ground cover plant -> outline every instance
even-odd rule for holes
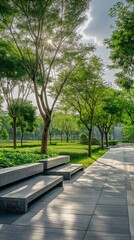
[[[37,162],[41,159],[42,159],[59,155],[70,155],[70,159],[71,159],[70,163],[75,163],[80,164],[78,163],[84,164],[85,169],[86,168],[91,164],[107,151],[108,150],[102,150],[97,146],[92,146],[92,157],[88,157],[87,154],[87,148],[89,148],[85,145],[82,145],[78,143],[57,143],[57,145],[48,145],[48,153],[46,154],[40,154],[40,148],[39,141],[33,141],[25,142],[24,146],[22,148],[18,146],[17,150],[12,149],[12,144],[9,140],[9,142],[1,142],[0,145],[0,168],[15,166],[28,163]]]

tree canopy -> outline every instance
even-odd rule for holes
[[[119,2],[116,4],[114,6],[110,11],[110,15],[111,17],[115,17],[115,27],[113,32],[110,38],[105,41],[110,49],[110,58],[113,62],[113,67],[116,69],[120,69],[122,70],[121,74],[117,74],[117,82],[126,87],[130,87],[134,82],[133,76],[134,72],[134,36],[133,32],[134,26],[134,4],[133,0],[129,0],[125,3]]]
[[[34,90],[37,103],[40,113],[44,120],[44,124],[42,138],[41,152],[44,153],[47,151],[47,139],[48,131],[51,120],[51,115],[60,94],[68,78],[79,63],[79,59],[94,49],[92,45],[84,46],[79,42],[80,37],[78,33],[78,27],[82,24],[85,19],[85,15],[84,13],[89,7],[90,0],[36,0],[28,0],[24,1],[18,0],[12,0],[6,1],[0,0],[0,7],[1,33],[4,39],[9,42],[11,46],[15,45],[17,49],[16,53],[22,61],[27,73],[32,81],[34,86]],[[56,91],[51,106],[49,103],[49,99],[48,88],[53,85],[55,85]]]
[[[67,83],[62,96],[61,102],[66,105],[67,103],[69,108],[72,108],[72,110],[77,112],[79,115],[81,122],[86,126],[87,130],[88,128],[89,136],[88,155],[91,156],[91,141],[93,122],[94,117],[96,113],[98,107],[101,103],[101,99],[103,98],[103,89],[104,89],[102,77],[103,69],[103,65],[101,59],[95,56],[92,56],[91,58],[86,61],[82,61],[80,66],[78,66],[70,77],[68,83]]]

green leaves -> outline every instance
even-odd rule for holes
[[[122,125],[121,131],[123,135],[124,139],[130,142],[133,142],[134,140],[134,125],[124,125],[123,127]]]
[[[33,151],[30,151],[30,147],[29,149],[21,151],[12,151],[4,150],[0,150],[0,168],[9,167],[20,165],[28,163],[37,162],[41,159],[42,159],[55,156],[57,155],[53,150],[53,152],[49,150],[47,155],[43,154],[42,155],[38,153],[34,153]]]
[[[70,76],[63,92],[63,98],[60,102],[64,102],[65,106],[68,103],[71,109],[72,109],[79,113],[80,120],[81,120],[86,127],[88,129],[89,129],[94,117],[95,113],[96,110],[101,101],[101,99],[103,95],[103,89],[104,89],[102,77],[102,73],[103,65],[100,59],[95,56],[90,57],[87,61],[81,60],[81,64],[77,66],[73,73]]]
[[[129,78],[133,79],[134,67],[134,34],[133,36],[134,23],[133,18],[134,20],[134,5],[133,1],[128,1],[127,0],[128,4],[124,4],[120,2],[118,3],[111,9],[110,14],[112,17],[116,17],[115,25],[116,23],[115,29],[112,34],[111,38],[110,38],[104,41],[110,49],[111,50],[110,55],[110,57],[113,62],[113,67],[116,68],[122,69],[124,76],[127,74]]]
[[[21,132],[25,133],[26,132],[33,132],[34,128],[36,125],[36,112],[35,108],[31,103],[27,101],[28,102],[26,102],[20,107],[20,111],[17,119],[17,126],[20,128]]]

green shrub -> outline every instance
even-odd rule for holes
[[[36,151],[32,153],[33,152],[23,152],[18,150],[16,151],[1,150],[0,153],[0,168],[10,167],[24,164],[28,163],[32,163],[37,162],[41,159],[49,158],[50,157],[57,156],[58,154],[56,152],[52,151],[48,151],[48,154],[40,154],[37,152]]]
[[[99,139],[98,141],[96,138],[93,138],[92,141],[92,145],[100,145]]]
[[[83,144],[88,144],[88,138],[86,134],[82,133],[80,137],[80,143]]]
[[[118,140],[109,140],[109,145],[117,145],[118,144]]]
[[[122,143],[134,143],[134,140],[122,140]]]
[[[51,145],[57,145],[57,143],[55,142],[51,142],[50,146]]]
[[[0,136],[3,140],[7,140],[9,137],[9,135],[6,129],[2,129],[1,135]]]

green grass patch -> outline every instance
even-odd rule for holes
[[[71,159],[71,161],[69,162],[76,164],[83,164],[84,166],[84,168],[86,168],[96,161],[97,159],[101,157],[104,153],[108,151],[109,150],[104,149],[106,150],[99,150],[95,151],[92,153],[92,157],[85,156],[81,157],[81,156],[78,158]]]
[[[23,147],[22,149],[19,145],[15,151],[12,147],[12,142],[8,141],[10,142],[4,142],[0,143],[0,168],[15,166],[28,163],[37,162],[41,159],[43,159],[55,156],[62,155],[70,155],[71,163],[84,164],[84,168],[88,167],[91,164],[107,151],[108,150],[103,150],[103,151],[97,146],[92,146],[92,156],[90,159],[87,155],[88,148],[86,145],[82,145],[78,143],[61,143],[57,142],[57,145],[48,145],[48,154],[40,154],[40,142],[38,141],[29,141],[25,142]]]

